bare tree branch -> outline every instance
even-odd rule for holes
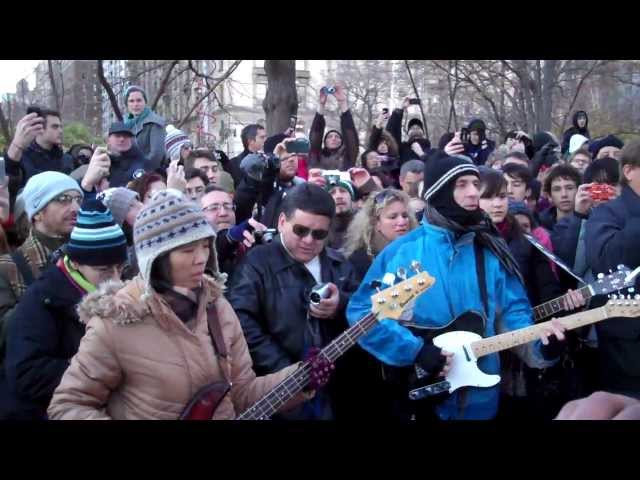
[[[117,99],[111,86],[105,76],[104,71],[103,60],[97,60],[97,68],[98,78],[108,97],[110,101],[114,113],[119,121],[123,121],[123,116],[120,109],[118,104]]]
[[[151,110],[155,110],[160,99],[164,93],[169,82],[169,79],[173,70],[179,62],[179,60],[173,60],[170,64],[163,77],[161,81],[160,85],[152,102],[150,108]]]

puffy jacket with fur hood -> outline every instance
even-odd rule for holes
[[[50,419],[151,419],[176,420],[195,393],[206,384],[223,380],[232,383],[231,390],[217,408],[212,419],[233,419],[258,400],[299,366],[292,365],[271,375],[256,378],[247,346],[237,316],[221,293],[221,285],[206,276],[196,317],[185,324],[176,316],[162,297],[157,292],[142,301],[143,284],[139,276],[127,283],[106,283],[97,291],[86,296],[78,310],[80,320],[88,326],[76,355],[55,392],[48,410]],[[209,303],[215,304],[228,355],[224,357],[216,355],[208,329],[206,308]],[[290,404],[298,403],[296,397]]]

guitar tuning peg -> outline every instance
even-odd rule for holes
[[[619,271],[623,271],[625,268],[626,267],[622,264],[618,264],[620,265],[617,265],[617,270]]]
[[[420,262],[416,260],[413,260],[411,263],[411,269],[415,271],[416,273],[420,273],[422,271],[422,267]]]
[[[635,292],[635,288],[634,287],[630,287],[629,289],[628,287],[628,291],[629,293],[633,293]]]
[[[396,275],[402,279],[402,280],[406,280],[407,278],[407,272],[405,268],[403,267],[399,267],[397,270]]]
[[[395,282],[396,277],[395,276],[393,273],[387,272],[383,277],[381,282],[387,285],[392,286]]]
[[[371,287],[375,289],[379,294],[380,292],[380,287],[382,286],[382,282],[381,282],[377,280],[374,280],[370,282]]]
[[[634,300],[640,300],[640,294],[637,294],[634,296]]]
[[[609,298],[613,300],[616,300],[617,299],[617,295],[616,294],[613,294],[609,295]]]
[[[612,274],[613,273],[612,269],[609,269],[609,274]]]
[[[605,278],[604,277],[605,275],[603,273],[599,273],[597,276],[597,279],[600,281]]]

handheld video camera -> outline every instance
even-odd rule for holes
[[[272,177],[277,174],[280,168],[280,161],[279,157],[273,154],[267,154],[260,152],[247,155],[242,161],[240,165],[241,170],[249,177],[260,182],[265,177]]]
[[[322,299],[326,299],[330,297],[329,283],[319,283],[314,286],[311,291],[309,295],[309,299],[310,303],[314,305],[318,305]]]
[[[470,139],[470,133],[469,129],[465,128],[461,128],[460,135],[460,139],[462,143],[469,143]]]
[[[324,86],[323,88],[322,86],[321,92],[326,95],[333,94],[335,94],[336,90],[336,87],[334,86]]]
[[[275,236],[278,233],[276,229],[272,228],[269,228],[263,231],[254,231],[253,234],[257,245],[262,244],[267,244],[272,242]]]
[[[308,154],[310,150],[310,143],[307,139],[303,138],[299,138],[294,141],[288,142],[285,144],[287,153]]]
[[[595,183],[587,188],[589,195],[593,201],[608,201],[615,197],[616,193],[615,188],[605,183]]]

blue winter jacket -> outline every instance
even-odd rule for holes
[[[347,309],[348,324],[354,324],[371,310],[370,296],[376,293],[369,284],[374,280],[381,280],[386,272],[397,272],[398,266],[408,270],[413,259],[419,261],[423,269],[436,279],[435,284],[416,299],[412,321],[420,325],[433,326],[445,326],[454,318],[468,310],[484,311],[477,279],[475,256],[473,245],[474,233],[467,233],[456,240],[454,234],[446,229],[424,223],[420,227],[391,243],[377,256],[358,289],[352,296]],[[492,336],[505,331],[523,328],[532,324],[532,311],[523,286],[516,277],[506,272],[495,255],[485,248],[485,266],[489,313],[484,336]],[[382,319],[374,329],[360,340],[361,346],[382,361],[392,366],[412,366],[423,344],[423,340],[412,334],[410,330],[391,319]],[[460,389],[448,397],[436,410],[441,419],[490,419],[496,415],[498,405],[499,385],[491,388],[481,388],[469,387],[462,412],[459,407]],[[553,364],[542,359],[539,340],[521,348],[522,356],[530,366],[540,368]],[[499,354],[492,354],[480,358],[477,365],[487,374],[500,373]]]

